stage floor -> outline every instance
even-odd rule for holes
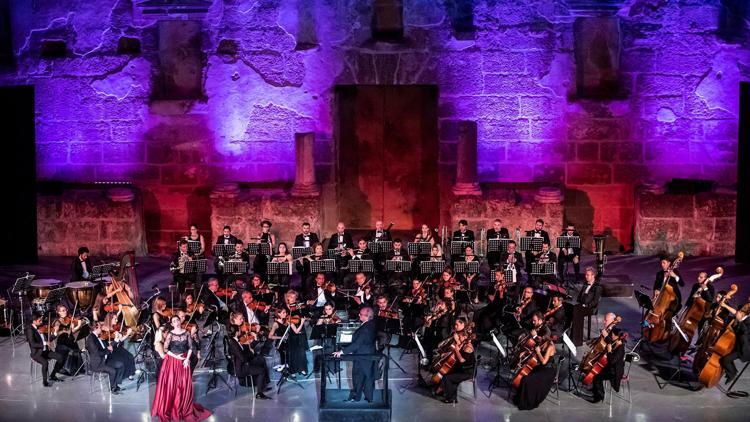
[[[538,410],[520,412],[509,402],[507,388],[497,388],[488,399],[488,388],[495,374],[487,368],[479,368],[476,399],[472,396],[470,383],[462,384],[457,405],[444,404],[432,398],[427,390],[413,385],[416,365],[415,355],[408,354],[400,358],[401,350],[393,348],[392,357],[406,370],[406,374],[391,363],[390,386],[393,392],[392,421],[456,421],[489,420],[558,421],[609,419],[640,422],[670,420],[693,421],[705,420],[746,421],[750,412],[750,398],[730,399],[717,388],[691,391],[684,382],[673,382],[660,389],[657,380],[663,384],[663,378],[656,378],[660,364],[646,356],[645,349],[641,361],[633,365],[631,372],[632,404],[615,397],[610,408],[607,402],[593,404],[566,391],[560,391],[559,402],[553,392]],[[0,421],[41,420],[65,421],[70,420],[149,420],[154,385],[144,384],[136,393],[134,381],[126,381],[124,394],[114,396],[101,392],[98,383],[91,394],[89,376],[80,376],[44,389],[40,380],[30,384],[29,348],[23,341],[14,347],[8,338],[1,338],[0,344],[0,410]],[[271,394],[272,400],[255,400],[247,389],[242,388],[236,397],[220,383],[218,388],[206,395],[206,387],[210,374],[199,370],[194,379],[197,401],[215,412],[212,420],[264,420],[306,422],[317,420],[317,409],[319,380],[312,378],[300,381],[301,387],[286,383],[278,396],[275,391]],[[687,258],[680,269],[688,285],[682,290],[685,297],[699,270],[711,271],[718,265],[724,266],[727,274],[716,283],[717,290],[727,288],[732,282],[739,285],[738,299],[750,296],[750,283],[739,281],[750,275],[750,266],[734,264],[731,259],[711,258]],[[651,286],[658,264],[654,258],[630,256],[611,257],[606,269],[609,275],[628,274],[637,288],[642,284]],[[31,267],[0,267],[0,285],[4,287],[22,271],[30,271],[39,277],[67,278],[69,260],[61,258],[43,258],[39,265]],[[599,310],[616,312],[624,317],[623,327],[633,333],[629,349],[637,338],[640,315],[634,298],[604,298]],[[141,292],[148,292],[155,283],[164,287],[169,279],[167,259],[144,258],[138,260]],[[750,370],[736,384],[735,390],[750,391]],[[491,363],[491,349],[482,346],[483,364]],[[663,367],[663,372],[668,378],[670,370]],[[343,378],[343,387],[348,386],[348,378]]]

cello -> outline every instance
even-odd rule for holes
[[[606,348],[608,344],[606,336],[600,334],[599,338],[592,344],[590,349],[582,359],[579,368],[581,374],[590,372],[603,353],[606,355]],[[616,316],[614,320],[604,329],[608,334],[616,325],[622,321],[621,316]]]
[[[511,383],[514,388],[518,389],[523,378],[531,373],[534,368],[538,366],[540,362],[535,352],[532,348],[531,352],[525,360],[518,364],[518,368]],[[540,350],[546,350],[552,342],[551,338],[543,338],[540,346]]]
[[[693,371],[698,377],[700,382],[705,386],[709,388],[716,386],[719,382],[723,371],[720,364],[720,359],[733,351],[736,338],[732,326],[735,319],[727,324],[720,315],[721,309],[726,307],[726,301],[737,292],[737,287],[734,283],[728,292],[718,303],[709,327],[705,328],[701,335],[700,346],[697,351],[693,363]]]
[[[122,311],[124,323],[128,328],[136,328],[138,320],[139,310],[134,304],[133,300],[128,292],[130,287],[127,282],[126,279],[130,272],[134,273],[134,252],[128,252],[121,258],[119,272],[111,271],[111,287],[117,291],[115,295],[119,304],[122,305]]]
[[[669,273],[677,269],[684,257],[684,252],[681,251],[664,273],[664,281],[661,288],[652,301],[653,305],[653,309],[649,311],[644,321],[644,337],[651,343],[658,342],[664,339],[669,332],[666,324],[670,323],[673,313],[670,308],[672,304],[677,298],[674,288],[667,282],[669,278]]]
[[[472,321],[464,330],[465,338],[459,343],[454,346],[452,336],[446,343],[439,345],[438,349],[440,354],[436,354],[431,365],[433,374],[431,379],[434,384],[439,384],[444,376],[448,374],[456,363],[457,359],[454,350],[462,350],[468,344],[473,341],[476,337],[473,331],[474,324]],[[448,351],[444,351],[447,347]]]
[[[678,324],[681,330],[674,329],[671,334],[669,349],[674,354],[686,352],[689,347],[701,321],[706,317],[707,309],[707,304],[701,295],[703,291],[707,288],[708,284],[713,282],[722,276],[724,271],[722,267],[717,267],[714,275],[710,276],[707,280],[705,284],[698,289],[693,296],[693,301],[690,307],[682,316]],[[680,333],[680,330],[685,334],[686,338]]]
[[[589,371],[584,375],[582,382],[585,385],[590,385],[593,381],[596,376],[605,368],[608,363],[608,352],[605,348],[600,355],[596,360]],[[621,337],[611,343],[611,351],[615,350],[623,344],[627,339],[627,333],[623,333]]]

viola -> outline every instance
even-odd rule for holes
[[[378,311],[378,317],[386,318],[391,319],[399,319],[399,315],[398,311],[390,309],[391,308],[385,308],[387,309],[382,309]]]
[[[236,293],[236,290],[230,287],[227,287],[223,288],[218,288],[216,292],[213,293],[218,297],[223,297],[227,298],[232,297],[232,295]]]
[[[264,312],[268,312],[271,307],[270,305],[262,301],[252,301],[249,306],[251,310],[255,311]]]
[[[289,317],[287,317],[287,318],[289,322],[295,325],[299,325],[301,323],[302,319],[302,317],[298,315],[293,315]]]
[[[595,377],[604,369],[608,363],[608,354],[605,350],[593,365],[589,372],[585,375],[582,381],[583,385],[590,385]],[[621,346],[627,338],[627,334],[623,334],[623,336],[617,340],[612,343],[611,350],[614,350]]]
[[[337,288],[336,284],[332,281],[331,281],[327,283],[326,282],[325,289],[326,290],[332,293],[336,291],[337,289]]]

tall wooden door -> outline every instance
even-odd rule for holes
[[[338,122],[337,129],[337,194],[339,218],[353,228],[370,228],[378,220],[394,224],[394,229],[414,229],[425,223],[435,228],[439,221],[437,112],[437,87],[426,85],[390,86],[358,86],[338,86],[336,90]]]

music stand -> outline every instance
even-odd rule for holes
[[[458,261],[454,263],[454,267],[455,273],[460,274],[479,274],[479,261],[472,261],[468,262],[464,261]]]
[[[498,351],[496,366],[495,365],[496,371],[495,376],[489,386],[488,391],[488,398],[492,395],[492,390],[496,387],[501,387],[501,382],[508,388],[513,387],[510,381],[502,376],[502,368],[507,367],[508,362],[506,349],[502,345],[496,335],[498,331],[496,328],[490,331],[492,341]]]
[[[542,244],[544,239],[540,237],[525,236],[520,238],[520,250],[524,252],[529,251],[538,252],[542,250]]]
[[[249,243],[247,246],[247,251],[249,255],[271,255],[270,243],[264,243]]]
[[[224,262],[224,274],[247,274],[248,270],[248,262],[244,261],[229,260]]]
[[[641,310],[641,321],[643,322],[648,311],[653,310],[653,304],[649,295],[645,294],[638,290],[634,290],[634,296]],[[640,344],[643,339],[644,330],[647,326],[641,323],[641,336],[631,351],[631,352],[635,351]]]
[[[407,250],[410,256],[429,255],[431,251],[432,244],[429,242],[407,242]]]
[[[329,259],[337,259],[337,260],[342,258],[341,254],[344,249],[327,249],[326,252],[326,258]]]
[[[500,238],[498,239],[488,239],[487,252],[494,252],[503,253],[507,252],[508,243],[512,240],[508,238]]]
[[[506,280],[506,283],[510,283],[514,282],[513,277],[513,275],[514,271],[510,269],[507,269],[503,271],[504,275],[504,280]],[[519,274],[518,270],[517,272],[516,270],[516,278],[515,282],[518,282]]]
[[[531,275],[543,276],[547,276],[554,275],[555,271],[555,263],[551,262],[544,263],[532,263],[532,268]]]
[[[92,281],[103,277],[109,275],[110,271],[115,267],[119,266],[119,263],[103,263],[105,264],[96,265],[92,266],[91,277]]]
[[[212,255],[217,257],[222,256],[226,257],[233,252],[235,248],[234,244],[214,244],[212,247]]]
[[[392,241],[368,241],[368,247],[373,254],[377,254],[384,253],[392,249]]]
[[[459,255],[464,255],[466,246],[470,246],[474,248],[474,241],[466,241],[452,240],[450,246],[450,251],[452,256]]]
[[[55,307],[62,299],[65,295],[66,287],[61,287],[56,289],[50,290],[50,291],[45,299],[44,304],[45,310],[49,311]]]
[[[335,339],[337,338],[338,324],[322,324],[318,325],[314,325],[312,331],[310,335],[310,340],[321,340],[322,344],[326,342],[326,340],[332,340],[335,344]],[[335,372],[330,369],[326,372]],[[323,376],[322,371],[321,367],[321,376]],[[329,374],[324,374],[327,376]]]
[[[312,247],[297,246],[293,246],[295,247],[292,247],[292,256],[295,260],[300,258],[300,257],[312,255],[313,254]]]
[[[420,264],[420,274],[437,274],[442,273],[446,266],[446,261],[421,261]]]
[[[321,260],[314,260],[310,261],[311,273],[315,274],[316,273],[331,273],[336,271],[336,259],[323,259]]]
[[[197,274],[197,281],[201,283],[201,274],[205,273],[207,268],[207,259],[196,259],[190,260],[185,262],[183,269],[183,274]]]
[[[31,287],[31,282],[34,280],[35,276],[27,272],[25,276],[17,278],[10,292],[12,296],[14,294],[18,295],[20,306],[20,323],[11,330],[12,344],[15,344],[15,334],[17,330],[19,334],[23,334],[25,326],[24,319],[25,312],[23,306],[24,298]],[[12,327],[12,320],[11,325]]]
[[[373,260],[367,260],[351,259],[348,264],[348,269],[350,273],[356,273],[360,272],[365,273],[373,273],[374,269],[374,265]]]
[[[402,260],[386,260],[385,263],[385,271],[396,272],[411,272],[411,262]]]
[[[568,391],[571,392],[571,383],[574,387],[573,391],[577,394],[579,391],[577,383],[573,375],[574,370],[573,361],[573,357],[577,357],[577,350],[575,345],[567,334],[570,329],[563,331],[563,343],[564,349],[567,349],[568,367]]]

